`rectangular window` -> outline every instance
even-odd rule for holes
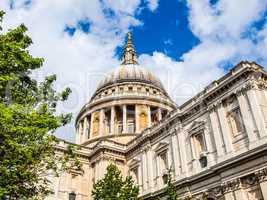
[[[229,112],[227,117],[228,123],[231,129],[232,133],[234,137],[241,133],[243,130],[243,124],[241,114],[239,107],[236,108]]]
[[[207,150],[206,148],[206,144],[205,140],[204,135],[203,133],[199,133],[197,134],[196,134],[193,136],[194,144],[196,151],[197,155],[200,156],[200,154],[201,154]]]
[[[138,167],[136,167],[131,170],[131,175],[133,179],[136,184],[139,184],[138,177]]]
[[[168,169],[168,165],[167,152],[162,152],[164,153],[159,154],[160,163],[160,167],[162,172]]]

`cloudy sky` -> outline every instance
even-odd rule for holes
[[[72,112],[74,119],[82,105],[88,101],[94,90],[98,81],[104,77],[106,73],[119,65],[126,33],[129,31],[133,32],[134,41],[139,57],[139,63],[156,74],[162,81],[167,90],[178,105],[184,102],[213,80],[223,75],[233,66],[242,60],[256,61],[260,64],[267,67],[267,0],[0,0],[0,8],[6,12],[4,23],[5,30],[15,27],[21,23],[25,24],[29,29],[28,33],[32,38],[34,42],[30,50],[34,56],[42,57],[46,60],[43,68],[33,74],[40,81],[45,75],[56,74],[58,79],[55,87],[59,90],[65,87],[71,87],[73,92],[67,103],[60,105],[59,112]],[[57,131],[57,136],[70,141],[74,141],[74,128],[73,123]]]

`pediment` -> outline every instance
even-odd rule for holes
[[[196,133],[202,130],[204,130],[205,126],[205,121],[201,121],[203,120],[199,121],[194,121],[188,130],[189,133],[192,134]]]
[[[159,152],[163,151],[167,149],[169,145],[169,142],[165,141],[160,141],[156,146],[154,150],[155,152]]]
[[[140,159],[138,158],[133,158],[128,165],[131,167],[135,166],[136,164],[137,166],[140,161]]]

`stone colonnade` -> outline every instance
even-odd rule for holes
[[[116,105],[109,107],[100,109],[93,112],[87,115],[81,120],[78,122],[76,140],[77,143],[82,143],[89,139],[100,136],[117,134],[126,133],[139,133],[146,128],[161,120],[167,113],[167,110],[162,108],[147,105],[135,104],[137,105],[129,104],[124,104],[122,105]]]

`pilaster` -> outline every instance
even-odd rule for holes
[[[139,105],[135,105],[135,127],[136,133],[140,133],[140,129],[139,120],[140,122],[139,117]]]
[[[148,113],[147,111],[148,115],[148,127],[151,127],[151,123],[152,125],[151,120],[151,110],[150,106],[147,106]]]
[[[186,142],[184,133],[181,129],[181,132],[177,133],[177,138],[179,149],[180,155],[180,159],[181,163],[180,161],[181,172],[183,175],[183,173],[187,174],[188,170],[187,162],[186,151],[186,147],[185,142]]]
[[[225,146],[223,137],[220,130],[220,125],[218,121],[218,117],[215,109],[217,108],[215,107],[213,107],[210,111],[210,115],[209,113],[211,125],[215,139],[215,143],[217,152],[217,156],[220,157],[224,155],[225,153]]]
[[[255,120],[256,126],[258,130],[259,136],[262,137],[266,136],[265,132],[264,123],[263,119],[264,119],[260,109],[260,106],[257,98],[256,89],[252,88],[248,90],[247,89],[247,94],[250,105],[251,110]]]
[[[115,106],[113,106],[111,107],[111,111],[110,126],[110,133],[113,134],[114,134],[115,126]]]
[[[160,121],[162,119],[162,115],[161,108],[158,108],[158,120]]]
[[[232,152],[233,149],[232,146],[231,136],[229,132],[229,127],[226,120],[226,115],[225,110],[222,103],[220,103],[218,107],[217,114],[218,112],[218,117],[220,125],[220,130],[221,130],[225,145],[226,152],[228,153]]]
[[[248,102],[244,93],[245,92],[240,92],[237,94],[237,98],[241,113],[243,122],[244,122],[244,126],[246,130],[246,133],[248,137],[250,143],[256,141],[258,137],[257,138],[255,123],[254,125],[254,120],[252,116],[251,110],[250,110]]]
[[[176,130],[175,130],[174,134],[171,135],[171,142],[172,146],[171,150],[173,155],[172,154],[173,159],[173,163],[174,173],[175,177],[178,177],[179,176],[181,172],[180,171],[180,167],[181,163],[180,162],[180,158],[178,143],[177,139]]]
[[[147,154],[147,163],[149,182],[149,188],[151,192],[152,192],[152,191],[154,187],[153,181],[154,173],[153,165],[156,164],[153,161],[153,150],[152,152],[151,148],[149,148]]]
[[[123,133],[126,133],[127,131],[127,105],[123,105]]]
[[[261,182],[260,185],[261,191],[264,199],[267,199],[267,181],[263,181],[265,182]]]
[[[105,135],[105,131],[103,130],[105,130],[104,126],[104,122],[105,116],[104,109],[101,109],[100,112],[100,117],[99,124],[100,122],[99,127],[99,133],[100,131],[99,135],[101,136]]]

